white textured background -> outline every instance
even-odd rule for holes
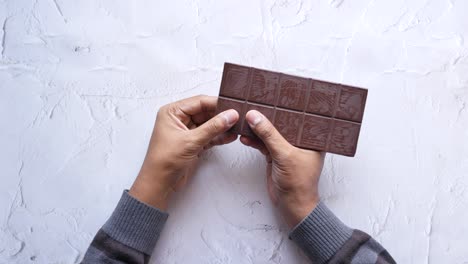
[[[468,263],[468,21],[466,0],[409,0],[219,1],[35,0],[2,0],[0,6],[0,263],[78,263],[94,235],[110,214],[124,189],[130,186],[142,162],[158,107],[174,100],[202,93],[217,96],[223,63],[228,61],[370,88],[368,101],[356,158],[328,155],[321,183],[322,198],[348,224],[372,234],[400,263]],[[287,231],[267,198],[264,181],[263,160],[258,154],[237,143],[208,152],[191,186],[175,200],[169,220],[152,259],[152,263],[307,263],[306,259],[287,237]]]

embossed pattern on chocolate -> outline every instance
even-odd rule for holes
[[[360,88],[301,77],[228,63],[225,63],[219,96],[217,113],[233,108],[239,112],[240,120],[230,131],[247,136],[256,136],[245,120],[245,114],[250,110],[254,109],[263,113],[274,125],[281,134],[292,144],[301,148],[323,151],[348,156],[355,156],[367,95],[367,90]]]

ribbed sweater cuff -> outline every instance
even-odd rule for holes
[[[345,243],[351,236],[353,230],[345,225],[330,211],[326,205],[320,202],[314,210],[305,218],[290,232],[289,236],[306,254],[314,263],[324,263],[332,257]]]
[[[154,248],[161,232],[168,217],[168,214],[141,202],[129,195],[127,190],[125,190],[116,208],[111,216],[101,229],[114,239],[128,246],[144,253],[150,255]]]

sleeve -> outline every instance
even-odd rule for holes
[[[386,250],[376,241],[367,234],[361,231],[352,229],[343,224],[321,201],[315,209],[290,232],[290,237],[305,253],[313,263],[396,263]]]
[[[107,263],[111,264],[118,263],[132,263],[139,264],[148,263],[149,259],[161,232],[168,217],[168,214],[141,202],[129,195],[128,191],[124,191],[120,200],[116,208],[111,216],[101,229],[97,233],[87,251],[81,263]]]

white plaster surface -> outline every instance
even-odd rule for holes
[[[78,263],[95,233],[111,213],[124,188],[128,188],[136,175],[145,153],[157,109],[166,103],[200,93],[214,95],[218,93],[223,63],[229,61],[369,88],[368,101],[356,158],[328,155],[320,186],[323,199],[343,221],[372,235],[401,263],[468,263],[468,21],[466,0],[407,0],[221,1],[35,0],[2,0],[0,7],[0,263]],[[187,190],[176,198],[169,220],[152,259],[152,263],[307,263],[306,259],[287,237],[287,230],[268,199],[264,181],[264,161],[260,155],[238,143],[210,151],[204,158],[197,174]]]

